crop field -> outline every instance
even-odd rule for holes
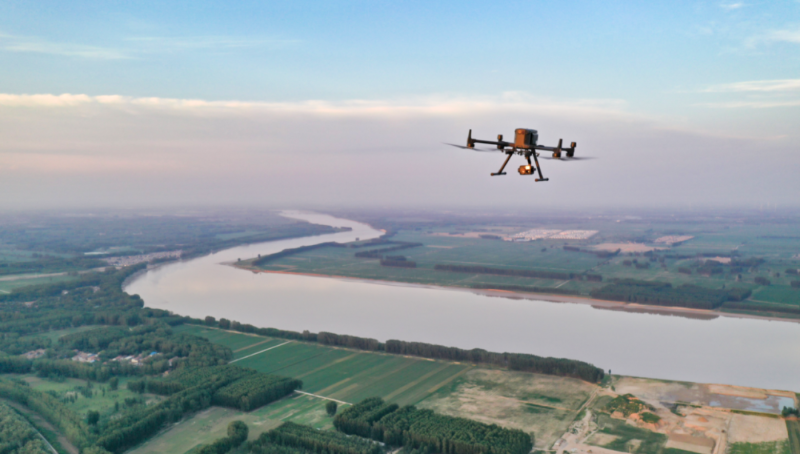
[[[236,364],[265,372],[297,378],[303,381],[303,392],[318,396],[296,395],[249,413],[215,409],[203,413],[207,426],[220,429],[235,418],[255,425],[258,432],[275,426],[276,421],[292,420],[320,428],[331,428],[331,419],[324,412],[324,397],[347,403],[355,403],[367,398],[376,396],[401,405],[411,404],[448,414],[535,432],[537,448],[551,445],[568,427],[596,386],[575,379],[490,369],[464,364],[344,349],[229,332],[198,326],[179,326],[176,330],[206,337],[231,348],[238,347],[234,360]],[[159,452],[154,448],[181,436],[179,426],[138,448],[135,453]]]
[[[193,326],[181,326],[175,330],[202,336],[235,350],[234,358],[235,364],[262,372],[301,379],[303,383],[303,391],[348,403],[354,403],[366,398],[376,396],[401,405],[416,404],[453,380],[473,366],[392,355],[357,351],[279,339],[273,339]]]
[[[19,279],[7,280],[0,280],[0,293],[10,293],[13,289],[26,286],[44,284],[53,284],[71,281],[77,279],[76,277],[64,275],[59,276],[35,277],[25,277],[21,275]]]

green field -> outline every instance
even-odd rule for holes
[[[475,238],[444,236],[440,234],[475,231],[496,234],[510,229],[482,225],[468,225],[451,228],[434,227],[399,230],[391,241],[422,243],[421,247],[410,248],[390,253],[403,256],[416,263],[417,268],[382,267],[377,259],[355,258],[354,253],[389,246],[378,246],[362,248],[324,248],[311,250],[280,258],[263,265],[261,269],[445,286],[461,287],[503,285],[538,287],[555,287],[587,296],[592,289],[605,284],[585,281],[545,279],[441,271],[433,269],[437,263],[509,269],[542,270],[560,272],[601,274],[605,283],[618,277],[670,283],[674,286],[689,284],[716,289],[746,286],[754,291],[751,302],[761,302],[800,305],[800,289],[792,289],[789,284],[800,277],[784,274],[787,268],[800,268],[800,241],[789,238],[794,233],[785,226],[764,225],[720,226],[716,225],[639,223],[631,224],[586,224],[547,226],[542,228],[562,228],[595,229],[601,232],[588,240],[513,242]],[[688,234],[696,237],[661,253],[669,255],[663,262],[653,262],[643,255],[633,253],[602,259],[590,253],[564,250],[565,245],[586,249],[596,244],[633,242],[654,245],[653,240],[666,234]],[[708,275],[679,273],[678,268],[697,268],[698,256],[728,256],[734,252],[745,258],[758,258],[765,261],[756,268],[731,272],[730,267],[720,274]],[[760,286],[753,282],[758,276],[770,279],[772,286]],[[638,269],[625,263],[633,260],[650,265],[648,269]],[[737,274],[742,274],[742,282],[737,282]]]
[[[98,411],[105,417],[113,417],[115,403],[123,404],[126,398],[138,398],[143,397],[146,402],[150,403],[160,400],[160,396],[148,394],[141,395],[129,391],[126,387],[126,382],[135,378],[127,377],[120,377],[118,390],[112,391],[107,384],[91,382],[92,397],[88,397],[79,391],[89,383],[85,380],[68,378],[57,381],[39,378],[33,375],[21,375],[9,374],[9,376],[15,376],[24,380],[34,389],[46,392],[55,392],[60,398],[72,397],[74,401],[65,400],[66,405],[73,411],[83,416],[90,410]]]
[[[338,348],[309,343],[268,338],[191,325],[181,325],[174,330],[204,337],[235,350],[233,363],[265,372],[297,378],[303,381],[303,392],[248,413],[219,408],[213,408],[176,425],[133,451],[137,454],[184,451],[200,443],[207,443],[223,434],[228,423],[239,418],[251,426],[251,437],[274,427],[282,421],[291,421],[326,429],[332,428],[332,419],[325,414],[324,406],[327,399],[336,399],[342,406],[376,396],[401,405],[413,404],[442,413],[520,429],[536,434],[536,446],[542,448],[550,445],[567,430],[580,408],[596,387],[580,380],[478,367],[473,365]]]
[[[77,277],[65,275],[42,277],[33,277],[36,275],[24,275],[20,276],[13,276],[19,278],[12,280],[0,280],[0,293],[9,293],[16,288],[33,285],[48,284],[52,284],[71,281],[77,279]]]
[[[205,337],[214,342],[227,346],[235,351],[234,358],[235,364],[271,374],[276,374],[300,379],[304,382],[303,391],[348,403],[354,403],[366,398],[378,396],[401,405],[416,404],[452,381],[473,366],[454,363],[350,350],[312,344],[253,336],[194,326],[176,327],[176,332],[184,332]]]

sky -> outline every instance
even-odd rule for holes
[[[573,1],[428,1],[160,2],[0,1],[0,209],[185,206],[332,207],[499,207],[527,210],[557,206],[705,208],[800,207],[800,127],[800,1],[665,1],[661,2]],[[577,155],[595,159],[570,162],[541,161],[547,183],[515,174],[521,158],[512,159],[507,177],[489,177],[502,164],[502,154],[468,152],[445,143],[464,144],[468,129],[478,138],[510,137],[519,126],[538,130],[541,144],[577,141]]]

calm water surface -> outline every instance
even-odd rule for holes
[[[426,342],[466,348],[475,348],[579,359],[619,374],[710,383],[721,383],[800,391],[800,323],[721,317],[709,321],[676,316],[605,310],[582,304],[544,302],[531,299],[487,296],[466,291],[317,277],[247,272],[222,264],[286,249],[329,241],[346,242],[378,237],[383,233],[363,224],[324,215],[292,212],[285,215],[319,224],[353,227],[353,231],[237,247],[192,260],[171,264],[145,273],[125,286],[128,293],[141,295],[148,307],[160,308],[195,317],[216,316],[264,327],[331,332],[376,338]]]

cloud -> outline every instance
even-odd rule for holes
[[[771,30],[764,33],[753,36],[749,38],[745,41],[745,45],[750,48],[756,47],[762,44],[783,43],[800,44],[800,29],[785,29],[783,30]]]
[[[276,49],[300,43],[300,40],[288,39],[254,38],[245,37],[217,36],[174,37],[158,36],[150,36],[148,37],[136,37],[126,38],[125,41],[134,44],[137,49],[142,52],[172,52],[192,50],[226,50],[248,48],[265,48]]]
[[[116,47],[107,47],[49,41],[38,37],[28,37],[5,34],[0,33],[0,49],[7,52],[44,54],[85,59],[100,60],[117,60],[139,58],[147,54],[171,53],[196,50],[212,50],[221,51],[248,48],[256,48],[277,49],[296,44],[301,41],[289,39],[275,39],[258,37],[214,36],[175,37],[132,37],[122,40],[126,44]]]
[[[131,58],[131,56],[124,51],[112,48],[68,43],[60,43],[48,41],[40,38],[34,38],[0,34],[0,49],[8,52],[23,53],[32,53],[54,55],[87,59],[102,60],[118,60]]]
[[[800,79],[779,79],[777,80],[771,80],[749,81],[721,84],[711,86],[701,91],[707,93],[747,92],[783,92],[800,90]]]
[[[394,117],[426,115],[431,116],[460,116],[500,110],[523,112],[539,112],[548,111],[569,114],[630,116],[624,110],[626,102],[616,99],[584,99],[564,101],[535,97],[525,93],[510,92],[494,97],[421,97],[396,100],[351,100],[336,102],[317,100],[290,102],[273,102],[189,99],[150,97],[134,97],[119,95],[55,94],[0,94],[0,107],[36,107],[52,109],[83,106],[128,109],[146,109],[177,113],[205,115],[223,115],[266,112],[309,114],[328,116],[387,116]]]
[[[730,109],[752,108],[757,109],[776,108],[785,107],[795,107],[800,106],[800,100],[790,100],[788,101],[738,101],[714,103],[700,103],[696,105],[711,108]]]
[[[782,165],[766,160],[751,161],[747,155],[763,148],[766,133],[745,139],[738,129],[727,135],[717,134],[698,125],[635,113],[621,100],[558,100],[516,92],[484,97],[456,97],[438,96],[390,100],[304,101],[289,103],[76,94],[2,94],[0,103],[0,193],[15,195],[0,200],[0,207],[95,206],[209,204],[308,206],[504,206],[534,210],[547,206],[670,205],[759,201],[765,199],[795,204],[800,185],[795,170],[800,163],[791,139],[770,141]],[[522,177],[489,178],[489,173],[498,169],[503,157],[498,153],[476,153],[447,146],[441,142],[462,143],[471,127],[474,137],[491,139],[498,133],[511,134],[516,126],[538,128],[542,144],[551,145],[561,139],[578,142],[578,155],[599,158],[571,163],[541,162],[548,184],[536,184]],[[748,177],[753,173],[770,174],[770,186]],[[535,197],[512,197],[508,194],[530,194]],[[515,156],[511,169],[523,161]]]
[[[720,4],[720,7],[724,9],[729,11],[739,9],[745,6],[745,4],[741,2],[736,2],[738,3]]]

